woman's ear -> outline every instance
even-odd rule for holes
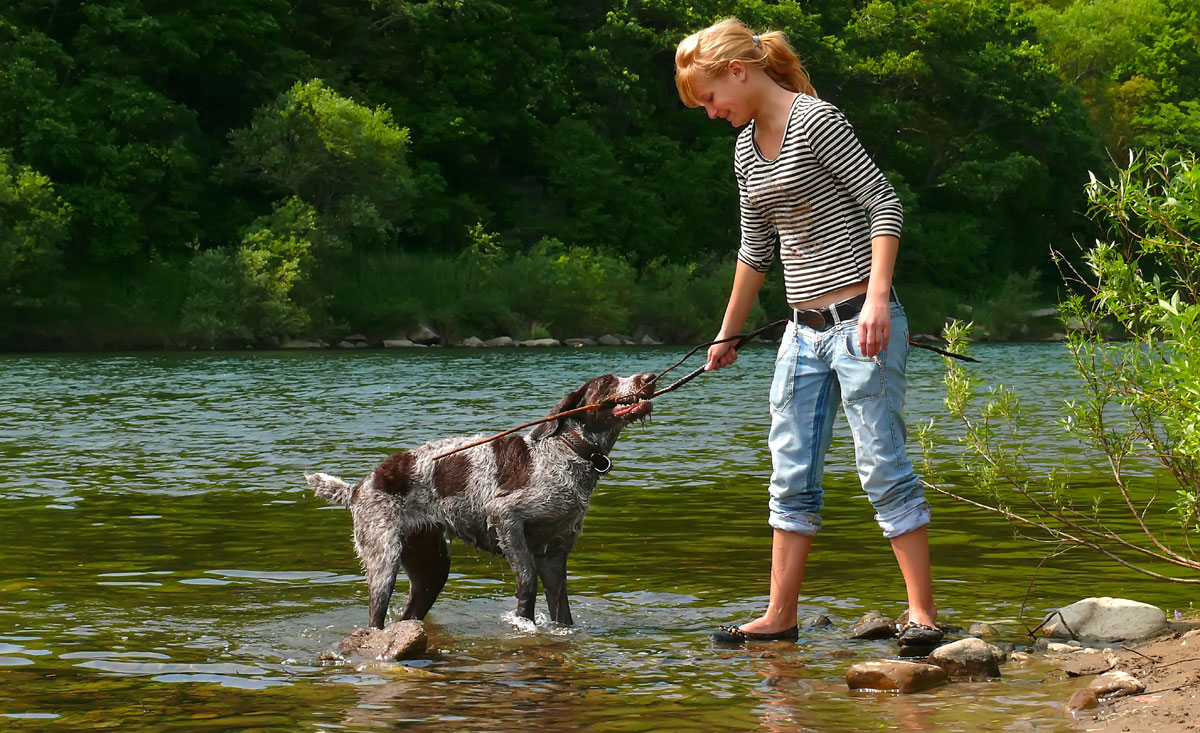
[[[553,415],[579,407],[588,384],[585,384],[576,390],[564,396],[548,414]],[[537,440],[557,434],[560,427],[560,420],[553,420],[539,424],[534,427],[529,436],[532,440]]]
[[[747,75],[747,69],[744,63],[738,59],[733,59],[727,65],[726,70],[732,79],[739,81],[746,79]]]

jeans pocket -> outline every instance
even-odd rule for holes
[[[794,389],[796,365],[799,353],[798,345],[794,339],[789,339],[786,335],[776,358],[774,376],[771,385],[769,399],[772,410],[778,412],[786,409],[792,398]]]
[[[844,335],[844,347],[835,367],[837,372],[844,404],[853,404],[883,397],[885,390],[885,370],[882,358],[885,352],[881,351],[874,358],[863,355],[858,345],[857,327]]]

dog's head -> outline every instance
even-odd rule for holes
[[[619,377],[609,374],[591,379],[578,389],[566,395],[555,405],[549,414],[556,414],[591,404],[603,404],[600,408],[585,411],[572,416],[539,424],[530,433],[530,438],[539,439],[556,435],[569,423],[577,427],[595,439],[610,446],[624,427],[636,420],[644,418],[650,414],[653,405],[648,400],[655,388],[655,375],[650,373],[641,373],[626,377]]]

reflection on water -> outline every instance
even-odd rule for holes
[[[769,545],[764,484],[769,471],[766,400],[772,350],[750,347],[737,365],[659,399],[651,424],[629,429],[614,452],[615,470],[602,481],[568,569],[576,629],[514,623],[511,573],[501,560],[452,545],[453,575],[428,620],[431,658],[403,665],[320,667],[318,653],[366,620],[365,591],[351,546],[349,516],[307,494],[301,473],[307,469],[358,477],[394,450],[444,435],[494,432],[545,414],[561,395],[596,374],[654,371],[676,360],[680,350],[665,348],[529,351],[428,350],[362,353],[182,354],[1,357],[0,365],[0,675],[0,715],[17,727],[338,728],[695,728],[963,730],[1051,730],[1064,725],[1055,707],[1071,690],[1067,683],[1045,682],[1047,669],[1006,667],[1003,681],[957,685],[910,696],[847,693],[843,673],[852,662],[892,654],[889,643],[845,641],[844,629],[865,610],[903,611],[904,587],[854,475],[851,443],[839,425],[827,473],[827,517],[805,584],[801,615],[827,614],[835,627],[807,631],[798,643],[729,650],[711,648],[706,635],[718,624],[750,619],[765,604]],[[1018,613],[1040,549],[1014,542],[1006,525],[935,496],[936,596],[946,621],[964,626],[979,619],[1007,626],[1018,641]],[[1062,347],[1047,345],[979,346],[979,372],[1028,394],[1036,470],[1069,465],[1077,482],[1104,486],[1104,476],[1057,430],[1057,397],[1074,391]],[[1163,588],[1074,553],[1050,562],[1029,594],[1027,619],[1088,594],[1127,594],[1171,608],[1185,606],[1186,590]],[[910,366],[910,422],[940,415],[940,358],[917,351]]]

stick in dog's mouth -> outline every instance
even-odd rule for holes
[[[620,402],[613,410],[613,414],[617,416],[624,416],[640,409],[644,412],[649,412],[653,404],[648,400],[643,399],[639,397],[635,397],[629,402]]]
[[[655,376],[634,393],[620,398],[615,402],[618,406],[613,408],[613,414],[617,416],[625,416],[632,412],[639,411],[641,416],[649,412],[652,406],[650,399],[654,393],[654,387],[657,377]]]

